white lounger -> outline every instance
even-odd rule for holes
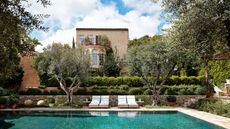
[[[127,101],[126,96],[118,96],[118,107],[121,108],[128,108],[129,107]]]
[[[109,108],[109,96],[101,96],[101,100],[99,106],[97,107],[104,108]]]
[[[90,104],[89,103],[89,108],[98,108],[98,107],[100,103],[101,97],[99,96],[92,96],[92,100]]]
[[[138,108],[140,106],[136,103],[135,96],[127,96],[127,101],[129,108]]]

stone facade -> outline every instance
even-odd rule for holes
[[[201,95],[178,95],[177,98],[177,106],[184,106],[185,103],[190,101],[192,99],[196,100],[195,101],[199,99],[205,98],[205,96]],[[27,100],[29,99],[33,101],[35,103],[40,100],[44,100],[48,98],[46,97],[51,97],[51,96],[41,95],[21,95],[20,98],[20,102],[18,103],[22,104]],[[86,99],[86,98],[90,101],[92,96],[84,95],[75,95],[73,96],[74,102],[78,105],[83,105],[83,101],[87,100]],[[145,95],[140,95],[136,96],[136,100],[140,99],[139,98],[143,101],[144,101],[144,105],[151,105],[153,101],[153,96]],[[63,104],[65,102],[66,98],[66,96],[64,95],[54,95],[56,96],[52,96],[53,97],[55,98],[55,103],[59,104]],[[110,106],[113,107],[117,107],[118,100],[117,99],[117,95],[110,95]],[[161,102],[164,102],[166,96],[159,96]]]
[[[77,46],[80,45],[84,47],[85,49],[89,51],[93,58],[95,57],[96,63],[93,64],[92,67],[99,67],[100,65],[100,56],[99,56],[104,50],[104,46],[101,45],[100,42],[101,37],[105,36],[108,38],[110,45],[111,48],[116,52],[116,56],[117,56],[122,59],[123,58],[124,58],[127,52],[128,43],[129,39],[129,33],[127,28],[77,28],[76,31],[76,40]],[[90,43],[86,43],[85,40],[87,37]],[[93,55],[93,53],[95,54],[97,55]]]

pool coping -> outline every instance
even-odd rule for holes
[[[230,129],[230,118],[224,117],[217,115],[205,112],[192,109],[186,108],[164,108],[148,109],[144,108],[132,109],[121,109],[117,108],[101,109],[90,109],[86,108],[80,109],[69,109],[51,108],[21,108],[17,109],[0,109],[0,112],[4,112],[15,111],[15,112],[20,111],[34,111],[43,112],[48,111],[46,112],[71,111],[93,111],[97,112],[104,111],[104,112],[109,111],[116,111],[114,112],[121,111],[176,111],[182,113],[183,113],[192,117],[194,117],[212,124],[214,124],[221,127],[228,129]]]

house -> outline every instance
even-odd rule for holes
[[[129,37],[129,33],[127,28],[76,28],[76,41],[77,45],[81,45],[82,46],[90,53],[92,58],[91,63],[92,67],[98,68],[99,67],[102,65],[103,57],[106,48],[109,45],[120,59],[124,58],[126,54],[128,45]],[[106,41],[107,43],[107,44],[105,43]]]

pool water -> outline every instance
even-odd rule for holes
[[[0,114],[0,129],[224,129],[217,126],[209,123],[189,116],[178,112],[164,112],[159,112],[69,112],[35,113],[21,113],[23,112],[17,113],[8,113]]]

